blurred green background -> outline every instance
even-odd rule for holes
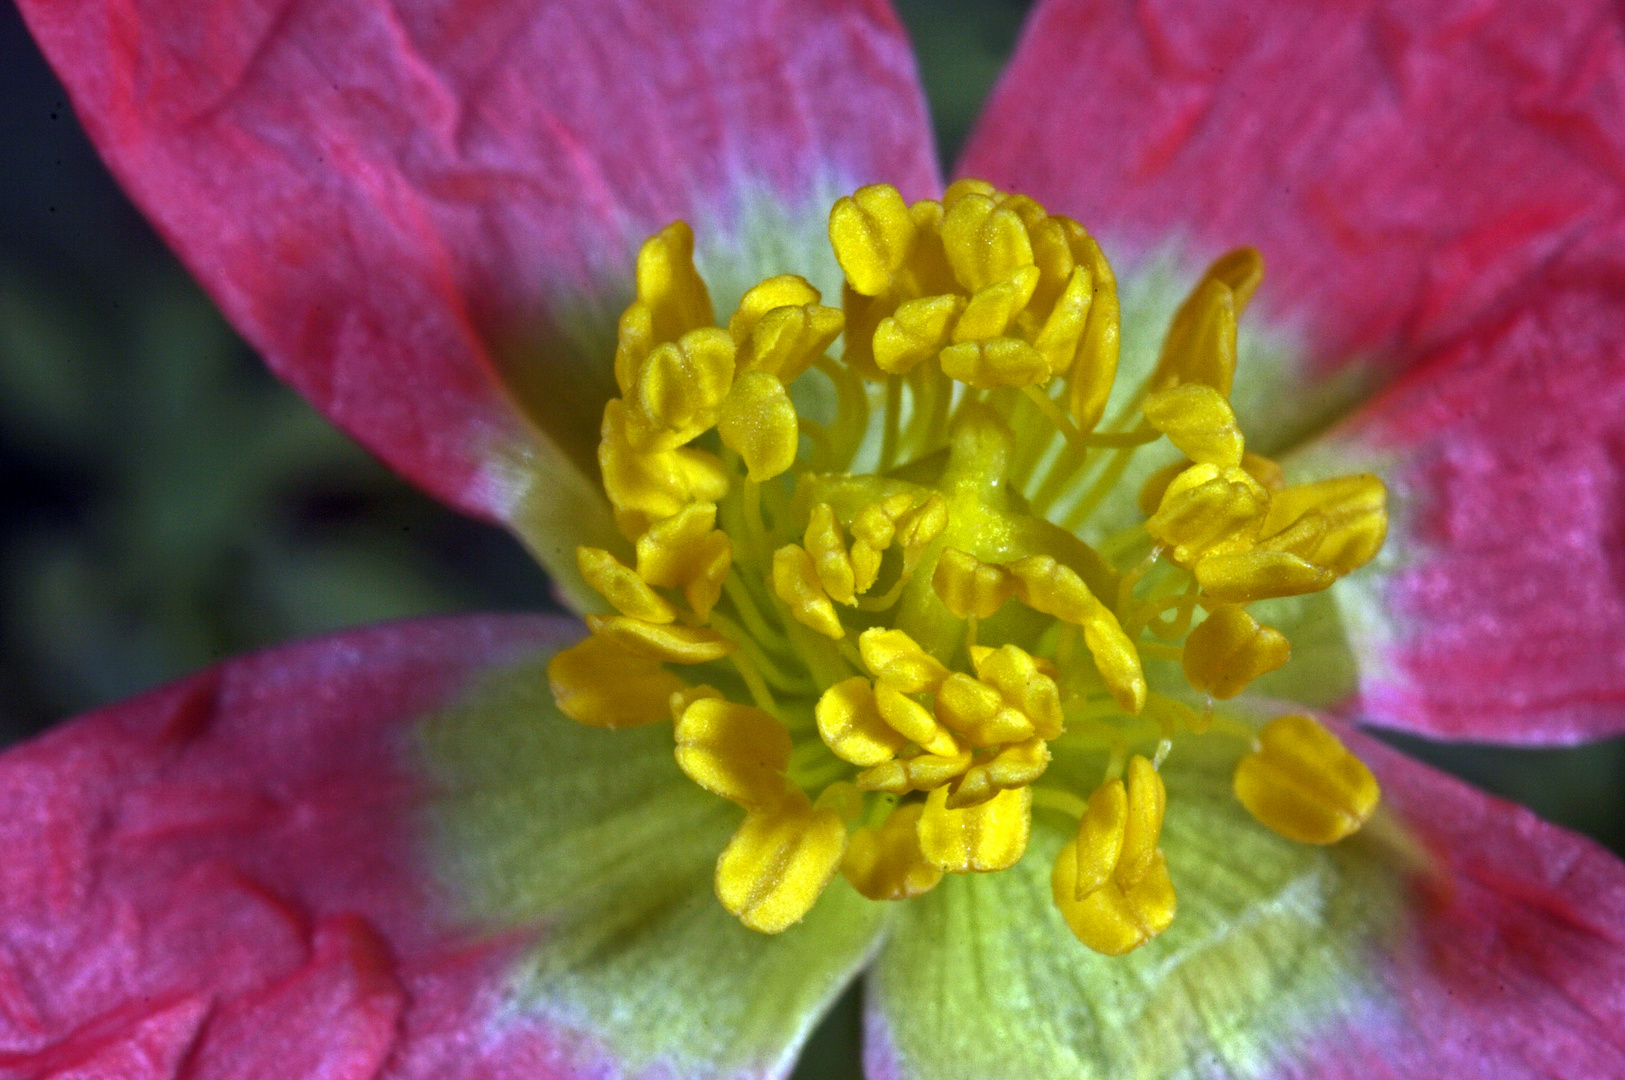
[[[0,745],[33,733],[60,718],[143,690],[237,652],[380,619],[469,610],[536,610],[553,606],[539,570],[506,534],[452,514],[399,480],[335,430],[264,370],[119,193],[83,137],[60,90],[9,3],[0,10],[0,460]],[[1625,852],[1625,739],[1569,750],[1518,751],[1392,737],[1390,741],[1442,768]],[[908,0],[897,4],[915,42],[945,164],[951,161],[1016,39],[1027,0]],[[854,1076],[860,1002],[853,992],[831,1014],[804,1055],[798,1078]]]

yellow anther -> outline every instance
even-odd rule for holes
[[[628,435],[634,448],[642,452],[669,450],[685,444],[713,426],[733,382],[735,370],[735,347],[731,336],[716,327],[705,327],[687,332],[675,342],[662,343],[651,352],[638,371],[634,393],[628,397]]]
[[[695,664],[719,659],[734,651],[737,646],[730,640],[715,631],[702,627],[650,623],[622,616],[586,615],[586,622],[594,634],[610,639],[628,651],[643,657],[668,663]]]
[[[1072,371],[1077,358],[1093,299],[1092,281],[1087,270],[1081,267],[1071,267],[1063,289],[1057,297],[1033,343],[1035,347],[1046,359],[1052,377],[1066,376]],[[1066,253],[1066,262],[1071,263],[1070,252],[1065,248],[1063,239],[1061,250]],[[1043,302],[1035,296],[1034,305]]]
[[[929,791],[942,787],[963,773],[972,763],[972,750],[966,747],[950,757],[923,753],[907,757],[900,757],[865,770],[856,777],[856,785],[862,791],[880,791],[901,795],[914,791]]]
[[[1017,269],[1009,277],[979,288],[970,298],[953,329],[953,342],[958,343],[987,341],[1005,334],[1030,302],[1042,275],[1036,266],[1028,265]]]
[[[841,869],[847,879],[860,894],[872,900],[899,901],[922,895],[940,882],[944,872],[926,861],[919,844],[918,823],[924,811],[924,803],[914,802],[897,806],[878,828],[861,827],[851,835]]]
[[[1370,816],[1380,799],[1379,785],[1363,762],[1347,750],[1337,737],[1309,717],[1289,714],[1271,721],[1259,732],[1257,748],[1242,758],[1234,774],[1233,789],[1237,798],[1256,819],[1280,835],[1305,843],[1331,844],[1357,831]]]
[[[967,192],[947,207],[942,227],[943,242],[949,263],[959,283],[964,289],[973,292],[1010,277],[1022,268],[1033,264],[1033,251],[1026,227],[1019,215],[984,194]]]
[[[1193,462],[1185,458],[1161,468],[1144,482],[1137,500],[1140,511],[1148,517],[1156,513],[1168,487],[1176,477],[1192,466]],[[1269,458],[1244,450],[1239,467],[1269,492],[1278,492],[1286,486],[1281,466]]]
[[[609,552],[599,548],[577,547],[577,564],[583,579],[623,615],[653,623],[669,623],[675,621],[676,612],[672,605],[657,593],[633,570],[623,564]]]
[[[859,538],[853,541],[849,553],[854,575],[854,588],[857,593],[867,593],[877,580],[882,560],[882,552],[864,540]]]
[[[918,745],[928,754],[946,758],[955,757],[960,751],[959,742],[931,711],[885,682],[879,682],[874,689],[875,701],[880,715],[886,724]]]
[[[1036,733],[1032,719],[1010,703],[997,688],[965,674],[955,672],[943,683],[935,698],[936,716],[949,728],[961,735],[971,746],[986,747],[1030,738]]]
[[[719,699],[723,697],[720,691],[708,685],[689,686],[684,684],[670,694],[668,701],[670,717],[674,724],[680,721],[684,713],[691,704],[702,699]]]
[[[1076,572],[1047,556],[1030,556],[1008,565],[1016,580],[1016,596],[1033,609],[1083,628],[1086,645],[1107,688],[1119,705],[1131,715],[1138,715],[1145,703],[1147,688],[1138,652],[1122,628],[1115,614],[1095,597]]]
[[[713,454],[687,448],[647,453],[633,449],[628,439],[625,402],[615,398],[605,406],[598,457],[605,490],[614,509],[618,526],[629,539],[636,539],[655,522],[677,513],[694,501],[715,502],[727,493],[729,486],[728,473]]]
[[[1027,227],[1034,254],[1034,263],[1041,270],[1042,278],[1032,304],[1041,312],[1050,312],[1067,286],[1076,268],[1076,260],[1072,252],[1067,229],[1060,219],[1049,217],[1038,204],[1018,196],[1005,201],[1022,218]]]
[[[972,660],[973,667],[979,671],[982,665],[1000,649],[994,647],[978,645],[970,645],[967,650]],[[1053,662],[1043,657],[1031,657],[1037,671],[1052,679],[1057,679],[1059,675],[1059,670]]]
[[[945,374],[976,389],[986,390],[1042,384],[1050,378],[1048,364],[1043,355],[1031,345],[1016,338],[997,337],[990,340],[951,345],[941,351],[939,359]]]
[[[946,803],[947,809],[959,809],[984,803],[1001,791],[1028,786],[1042,776],[1051,758],[1047,742],[1041,738],[1034,738],[1005,746],[989,759],[972,766],[950,790]]]
[[[921,850],[928,862],[948,873],[986,872],[1006,869],[1017,862],[1025,851],[1029,837],[1032,799],[1031,787],[1021,787],[1003,791],[986,802],[962,809],[948,809],[948,790],[940,787],[928,796],[918,829]]]
[[[1246,604],[1265,599],[1313,593],[1329,587],[1337,578],[1332,571],[1287,552],[1271,551],[1251,551],[1209,556],[1197,563],[1194,572],[1197,583],[1209,599],[1221,604]]]
[[[1264,275],[1264,266],[1261,254],[1252,246],[1234,249],[1219,257],[1206,272],[1207,277],[1224,282],[1232,291],[1236,311],[1239,318],[1249,303]]]
[[[836,602],[849,606],[855,602],[855,576],[851,558],[847,552],[844,534],[831,506],[826,503],[818,503],[812,507],[803,539],[804,547],[813,558],[817,575],[826,593]]]
[[[904,694],[935,692],[949,676],[949,670],[902,630],[875,627],[864,631],[859,638],[859,648],[862,659],[874,677]]]
[[[1100,785],[1089,798],[1086,810],[1080,821],[1075,843],[1073,885],[1070,892],[1073,899],[1080,900],[1109,883],[1121,860],[1129,811],[1126,785],[1121,779],[1113,778]]]
[[[841,817],[831,809],[814,807],[803,793],[793,789],[779,805],[748,814],[720,856],[715,873],[715,890],[723,905],[751,929],[775,934],[802,920],[840,866],[848,835]]]
[[[635,276],[636,296],[652,308],[657,341],[669,341],[696,327],[710,325],[713,321],[713,312],[706,285],[694,268],[693,259],[694,240],[690,227],[682,220],[668,225],[642,245],[637,258]]]
[[[932,589],[956,618],[964,618],[973,615],[980,619],[988,618],[997,611],[1014,592],[1016,580],[1005,567],[984,563],[959,549],[947,548],[942,552],[932,576]]]
[[[643,725],[665,719],[667,698],[684,687],[682,680],[665,670],[658,661],[631,651],[611,640],[594,635],[555,654],[548,666],[548,679],[556,702],[563,714],[581,723],[612,730]]]
[[[1031,722],[1034,732],[1043,739],[1058,738],[1062,731],[1063,717],[1059,701],[1059,693],[1053,677],[1054,667],[1047,661],[1041,661],[1012,643],[986,651],[977,650],[973,661],[979,679],[997,690],[1008,704],[1019,711]]]
[[[1387,530],[1386,490],[1380,479],[1370,474],[1354,474],[1308,484],[1287,487],[1274,494],[1261,531],[1260,546],[1288,550],[1342,577],[1368,562],[1381,547]],[[1289,546],[1274,542],[1313,514],[1321,523],[1310,541]]]
[[[792,274],[784,274],[765,279],[746,291],[728,322],[727,330],[738,345],[743,347],[762,318],[775,309],[803,307],[820,303],[820,291],[803,277]]]
[[[950,209],[967,195],[974,194],[992,198],[998,197],[999,193],[997,188],[989,182],[973,178],[961,178],[950,184],[944,194],[941,204],[945,210]]]
[[[647,303],[636,299],[623,312],[618,322],[616,351],[612,369],[622,395],[629,395],[634,392],[638,373],[650,353],[660,342],[656,337],[653,311]]]
[[[1166,789],[1162,779],[1149,760],[1137,754],[1129,760],[1126,774],[1127,812],[1121,855],[1112,877],[1125,891],[1138,885],[1150,872],[1158,855],[1158,844],[1166,807]]]
[[[1158,843],[1166,806],[1166,788],[1149,760],[1137,755],[1129,760],[1126,779],[1110,779],[1093,792],[1075,838],[1062,849],[1052,874],[1052,895],[1077,937],[1092,948],[1111,955],[1126,953],[1162,931],[1172,920],[1175,899]]]
[[[823,693],[815,708],[815,717],[821,739],[839,758],[862,767],[871,767],[891,760],[910,740],[885,722],[880,713],[870,681],[858,675],[833,685]]]
[[[1186,303],[1191,313],[1189,322],[1182,325],[1177,316],[1165,342],[1163,353],[1150,385],[1153,391],[1188,383],[1208,384],[1227,398],[1232,385],[1236,360],[1237,315],[1232,291],[1220,281],[1204,280]]]
[[[1149,394],[1142,405],[1143,413],[1152,426],[1162,433],[1192,461],[1226,467],[1240,467],[1244,451],[1244,441],[1229,403],[1218,391],[1204,384],[1190,383]]]
[[[772,569],[772,582],[775,593],[798,622],[832,639],[841,640],[846,632],[830,599],[826,594],[818,577],[813,557],[798,545],[790,544],[779,548],[774,554]]]
[[[1158,935],[1172,923],[1176,910],[1176,898],[1163,856],[1159,853],[1144,880],[1126,891],[1112,881],[1080,900],[1074,895],[1078,841],[1072,838],[1061,849],[1051,874],[1052,897],[1074,935],[1086,946],[1105,955],[1120,956],[1132,951]]]
[[[740,371],[757,371],[773,375],[787,385],[793,382],[819,359],[844,329],[844,316],[840,310],[820,305],[809,305],[805,307],[786,307],[769,312],[756,326],[738,362]]]
[[[675,757],[682,771],[699,785],[750,810],[775,806],[791,788],[784,776],[793,746],[788,731],[776,718],[760,709],[709,696],[691,702],[675,725]]]
[[[1185,676],[1194,689],[1222,700],[1236,696],[1254,679],[1285,664],[1291,656],[1291,646],[1286,637],[1275,629],[1260,624],[1241,607],[1225,606],[1216,609],[1190,633],[1184,644],[1182,662]]]
[[[682,589],[688,603],[701,620],[707,619],[718,598],[732,563],[732,544],[726,534],[714,528],[717,507],[711,502],[695,502],[648,528],[636,543],[638,575],[651,585]]]
[[[890,374],[906,374],[922,362],[935,356],[951,339],[955,323],[965,306],[966,300],[958,295],[947,294],[912,299],[900,304],[893,315],[881,320],[873,334],[873,359],[877,367]]]
[[[779,376],[758,371],[745,373],[737,380],[721,409],[718,420],[718,432],[723,444],[740,455],[747,467],[749,481],[763,482],[783,473],[793,465],[799,440],[799,422],[797,413]]]
[[[1069,410],[1081,430],[1091,431],[1099,422],[1104,412],[1116,374],[1120,349],[1120,308],[1114,275],[1098,244],[1075,222],[1065,218],[1057,218],[1067,231],[1072,251],[1079,267],[1088,272],[1093,295],[1083,335],[1069,377]]]
[[[1223,255],[1211,267],[1176,314],[1170,326],[1150,389],[1160,390],[1183,383],[1201,383],[1212,387],[1228,399],[1233,381],[1236,359],[1236,323],[1263,275],[1263,262],[1256,249],[1242,248]]]
[[[1050,220],[1044,207],[1030,196],[1017,193],[1001,193],[995,192],[994,197],[1000,206],[1014,213],[1028,229],[1030,241],[1032,231]]]
[[[622,317],[614,372],[622,394],[631,394],[638,371],[645,357],[656,345],[675,340],[692,329],[713,324],[713,311],[705,284],[693,267],[693,236],[688,224],[677,220],[643,243],[636,262],[636,299]]]
[[[834,254],[851,287],[860,294],[873,297],[887,292],[907,259],[915,238],[916,228],[908,207],[897,190],[887,183],[862,187],[850,197],[843,197],[833,205],[829,222],[829,235]]]
[[[1268,507],[1269,493],[1241,468],[1198,463],[1177,476],[1168,486],[1156,513],[1147,520],[1144,527],[1154,540],[1170,548],[1170,556],[1177,565],[1189,568],[1205,556],[1249,550],[1258,534]]]
[[[746,293],[727,328],[739,348],[735,363],[738,373],[762,372],[776,376],[787,386],[820,357],[844,328],[844,317],[839,309],[819,305],[820,293],[804,279],[794,275],[783,275],[765,280]]]
[[[1317,550],[1329,530],[1329,522],[1323,514],[1316,510],[1309,510],[1281,531],[1261,538],[1257,543],[1255,550],[1287,552],[1306,557],[1308,553]]]

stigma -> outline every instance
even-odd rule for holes
[[[1290,641],[1247,610],[1253,602],[1320,591],[1373,558],[1386,535],[1385,488],[1370,474],[1288,485],[1278,464],[1249,451],[1230,404],[1238,321],[1262,278],[1262,259],[1249,247],[1219,257],[1175,314],[1151,375],[1114,399],[1121,329],[1116,279],[1099,245],[1078,223],[979,181],[959,180],[940,199],[908,203],[890,185],[867,186],[833,205],[828,238],[846,281],[837,308],[801,276],[778,275],[753,286],[722,321],[694,264],[692,230],[678,221],[647,240],[636,259],[636,297],[620,319],[614,371],[620,395],[605,406],[597,461],[625,545],[577,550],[580,574],[605,600],[585,640],[555,656],[548,675],[563,713],[603,729],[672,722],[677,765],[697,784],[745,811],[715,870],[718,899],[748,927],[772,934],[799,922],[838,873],[871,900],[904,901],[936,888],[946,874],[1001,872],[1024,857],[1035,807],[1074,823],[1050,875],[1055,905],[1081,943],[1113,956],[1136,949],[1172,924],[1176,893],[1159,839],[1169,792],[1159,769],[1189,739],[1239,739],[1233,793],[1260,824],[1301,843],[1331,844],[1360,829],[1380,799],[1376,780],[1330,731],[1307,716],[1280,716],[1259,728],[1225,714],[1221,705],[1290,659]],[[1178,456],[1128,496],[1141,512],[1134,526],[1103,536],[1090,519],[1119,492],[1132,456],[1160,445]]]

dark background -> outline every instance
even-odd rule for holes
[[[0,745],[30,735],[65,716],[133,694],[237,652],[381,619],[470,610],[532,610],[552,606],[540,571],[507,534],[445,510],[376,463],[265,371],[120,193],[90,147],[14,8],[0,0]],[[1625,853],[1625,739],[1568,750],[1520,751],[1391,737],[1390,742]],[[904,0],[897,5],[914,38],[945,164],[951,161],[1016,39],[1026,0]],[[797,1078],[854,1076],[859,1004],[854,992],[828,1018],[805,1053]]]

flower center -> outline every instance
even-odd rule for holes
[[[561,710],[580,722],[611,729],[673,719],[678,765],[698,784],[744,808],[747,816],[717,862],[716,893],[752,928],[775,933],[802,918],[837,871],[870,899],[914,898],[949,874],[1005,870],[1024,855],[1035,803],[1078,821],[1051,875],[1055,901],[1079,940],[1103,953],[1126,953],[1170,925],[1176,901],[1159,840],[1167,792],[1157,768],[1183,739],[1244,739],[1234,793],[1262,824],[1301,842],[1329,844],[1359,829],[1379,799],[1374,778],[1326,729],[1304,716],[1283,716],[1258,730],[1213,708],[1289,659],[1289,641],[1246,611],[1251,602],[1321,590],[1373,557],[1386,534],[1384,486],[1368,474],[1288,487],[1277,464],[1247,451],[1228,399],[1236,364],[1236,322],[1263,275],[1258,253],[1242,248],[1216,261],[1175,316],[1154,373],[1109,419],[1121,328],[1114,275],[1098,245],[1077,223],[978,181],[960,180],[940,200],[907,204],[890,185],[866,186],[833,206],[828,235],[847,282],[839,311],[800,276],[773,276],[749,290],[723,326],[693,265],[691,230],[678,221],[644,243],[636,264],[637,297],[621,318],[614,370],[621,395],[605,407],[599,456],[603,482],[628,550],[579,549],[580,572],[617,613],[587,616],[592,636],[555,657],[548,673]],[[1077,533],[1120,485],[1133,454],[1165,438],[1183,455],[1137,492],[1144,521],[1090,546]],[[1060,755],[1100,763],[1091,794],[1045,780]],[[1147,682],[1145,661],[1172,662],[1184,676]]]

